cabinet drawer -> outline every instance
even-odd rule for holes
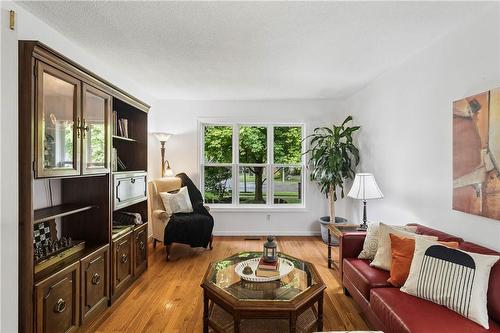
[[[133,232],[125,235],[116,240],[113,241],[113,294],[116,294],[120,288],[127,286],[127,282],[131,279],[133,272],[132,267],[133,261],[133,256],[132,240]]]
[[[134,253],[135,251],[134,259],[135,257],[134,266],[134,276],[138,276],[141,273],[146,270],[147,266],[147,223],[135,229],[134,234]]]
[[[110,281],[109,270],[109,246],[107,245],[81,260],[81,322],[83,323],[94,317],[106,308],[109,297],[109,285]]]
[[[114,209],[116,210],[147,199],[147,175],[144,171],[140,173],[122,173],[114,175]]]
[[[79,322],[78,314],[79,312],[79,294],[80,286],[79,282],[80,264],[81,263],[77,262],[35,285],[35,324],[37,333],[62,333],[71,332],[77,329]]]

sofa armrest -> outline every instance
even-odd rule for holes
[[[340,238],[339,249],[339,258],[342,263],[344,258],[356,258],[363,249],[364,240],[366,236],[366,232],[362,231],[358,232],[347,232],[343,234]]]

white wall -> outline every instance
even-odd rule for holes
[[[0,332],[17,332],[17,319],[18,261],[17,257],[18,241],[18,182],[17,175],[18,165],[17,161],[18,155],[17,141],[18,135],[18,110],[17,106],[18,94],[18,63],[17,59],[18,51],[18,40],[39,40],[91,70],[126,91],[150,104],[154,104],[154,99],[134,82],[128,80],[115,71],[112,65],[100,63],[96,58],[80,48],[74,43],[17,5],[9,1],[0,1],[1,14],[0,31],[1,41],[0,64],[1,87],[0,138],[0,178],[1,190],[0,219],[1,223],[0,234],[0,279],[1,283],[0,322]],[[9,29],[8,21],[10,8],[17,12],[17,24],[15,32]]]
[[[443,37],[393,70],[384,74],[358,93],[348,99],[344,105],[347,109],[356,111],[357,119],[362,127],[359,137],[362,156],[361,170],[374,173],[385,198],[381,200],[368,202],[369,219],[401,224],[412,221],[428,225],[460,236],[468,240],[500,250],[500,222],[452,210],[452,101],[500,86],[500,3],[496,9]]]
[[[190,176],[197,185],[199,183],[198,146],[198,120],[209,118],[233,121],[290,122],[304,122],[308,131],[319,125],[328,125],[335,121],[341,121],[346,117],[336,102],[328,100],[293,100],[271,101],[181,101],[163,100],[154,105],[154,110],[149,117],[150,132],[161,131],[175,134],[167,143],[167,157],[175,173],[184,172]],[[212,211],[215,219],[214,235],[264,235],[272,233],[278,235],[306,235],[319,233],[318,217],[327,215],[327,202],[325,198],[318,190],[316,185],[307,181],[306,188],[306,209],[297,211],[278,211],[266,210],[257,212]],[[155,178],[160,176],[160,145],[154,137],[150,136],[149,144],[150,148],[149,155],[150,177]],[[351,209],[346,209],[346,205],[350,207],[352,201],[347,202],[337,202],[337,215],[349,218]]]

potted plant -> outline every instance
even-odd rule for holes
[[[346,222],[347,220],[339,217],[335,217],[335,208],[334,203],[337,199],[337,190],[340,189],[341,198],[344,198],[344,180],[355,178],[355,168],[359,162],[359,149],[354,145],[352,136],[355,131],[359,130],[360,126],[348,126],[348,122],[352,121],[352,116],[348,116],[340,126],[324,127],[315,128],[312,134],[311,134],[304,139],[310,139],[310,148],[304,153],[310,155],[308,164],[311,169],[310,176],[311,181],[316,181],[320,187],[320,191],[328,197],[329,218],[320,218],[321,231],[323,240],[327,244],[327,227],[330,221],[341,222]]]

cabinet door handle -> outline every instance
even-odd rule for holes
[[[133,185],[136,181],[135,178],[131,178],[131,182]]]
[[[145,248],[145,244],[142,240],[139,244],[139,248],[142,252]]]
[[[86,136],[86,132],[90,131],[89,130],[89,128],[86,124],[86,119],[83,118],[82,123],[82,128],[81,126],[82,131],[82,135],[84,139]]]
[[[80,117],[77,117],[77,124],[76,126],[77,138],[80,138],[81,122]]]
[[[93,285],[98,285],[101,281],[101,276],[97,273],[95,273],[92,277],[91,281]]]
[[[126,263],[128,260],[128,258],[126,254],[122,254],[121,259],[121,263]]]
[[[61,297],[56,303],[54,307],[54,312],[59,313],[61,313],[65,311],[66,307],[66,302]]]

